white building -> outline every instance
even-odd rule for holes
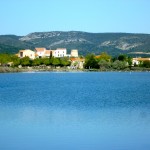
[[[28,57],[31,59],[35,59],[35,52],[29,49],[25,49],[27,50],[20,50],[18,54],[17,54],[19,58]]]
[[[38,57],[40,58],[45,57],[46,49],[47,48],[35,48],[35,52]]]
[[[132,66],[137,65],[138,65],[143,62],[146,61],[150,61],[150,58],[144,58],[138,57],[140,58],[133,58],[132,61]]]
[[[44,54],[44,57],[48,57],[49,59],[50,56],[54,56],[53,55],[54,50],[46,50]]]
[[[71,57],[78,57],[78,50],[71,50]]]
[[[78,57],[78,50],[71,50],[71,54],[67,54],[67,49],[65,48],[58,48],[55,50],[46,50],[46,48],[35,48],[35,56],[39,58],[48,57],[52,56],[55,57],[59,58],[62,57]]]
[[[67,52],[66,48],[58,48],[54,51],[53,56],[56,57],[66,57],[67,56]]]

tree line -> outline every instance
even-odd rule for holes
[[[65,57],[61,58],[56,58],[52,57],[48,58],[36,58],[33,60],[28,57],[19,58],[19,57],[15,55],[5,54],[0,54],[0,62],[1,66],[7,66],[11,61],[12,65],[10,66],[17,67],[20,65],[24,67],[25,66],[38,66],[42,65],[51,66],[49,65],[54,66],[70,66],[71,62],[70,63],[69,58]]]
[[[85,62],[84,67],[87,69],[99,69],[103,71],[112,69],[117,70],[131,69],[131,67],[141,67],[150,68],[150,61],[146,61],[140,62],[140,64],[139,65],[133,64],[132,63],[132,57],[128,56],[124,54],[120,54],[119,56],[115,57],[113,57],[104,52],[102,52],[99,56],[95,56],[95,54],[88,54],[85,58]]]
[[[116,57],[113,57],[104,52],[103,51],[100,55],[96,55],[91,53],[86,55],[85,58],[84,68],[87,69],[94,69],[107,70],[111,69],[120,70],[127,69],[133,67],[132,60],[133,59],[129,56],[122,54]],[[58,58],[51,57],[47,58],[36,58],[33,60],[32,60],[28,57],[19,58],[18,56],[9,54],[0,54],[0,65],[3,66],[7,66],[11,61],[13,67],[18,67],[19,65],[24,66],[41,66],[39,65],[54,66],[54,67],[58,66],[62,67],[71,65],[71,62],[69,58],[68,57]],[[150,61],[145,61],[143,62],[139,62],[141,63],[137,66],[138,65],[133,65],[136,67],[141,67],[150,68]]]

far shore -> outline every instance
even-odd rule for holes
[[[58,68],[44,68],[40,67],[42,68],[38,67],[40,68],[26,67],[19,68],[15,67],[0,67],[0,73],[10,73],[25,72],[150,72],[150,68],[146,68],[136,67],[126,68],[122,70],[116,70],[111,68],[109,69],[70,69],[62,67]]]

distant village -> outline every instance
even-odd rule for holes
[[[101,71],[109,71],[122,70],[126,71],[133,70],[146,70],[150,71],[150,58],[140,58],[142,57],[135,58],[131,58],[131,57],[127,55],[121,54],[119,56],[113,57],[105,52],[103,52],[98,55],[96,55],[92,53],[87,54],[85,57],[79,55],[78,50],[76,49],[72,49],[68,55],[67,50],[66,48],[58,48],[54,50],[50,50],[43,47],[38,47],[40,48],[36,48],[33,50],[29,49],[19,50],[17,54],[13,55],[5,54],[0,54],[0,72],[4,72],[6,71],[2,69],[6,66],[8,70],[11,68],[15,68],[22,69],[26,68],[27,69],[36,69],[38,70],[42,68],[45,70],[62,69],[86,69],[90,70],[95,69]]]
[[[85,60],[84,58],[80,58],[78,54],[78,50],[76,49],[71,50],[71,53],[69,54],[67,54],[67,49],[65,48],[58,48],[55,50],[48,50],[45,48],[35,48],[35,50],[34,51],[29,49],[23,50],[21,50],[17,53],[19,54],[16,54],[19,58],[28,57],[33,60],[36,58],[48,58],[52,57],[57,58],[68,57],[71,62],[71,66],[72,68],[76,68],[83,69]]]
[[[65,48],[58,48],[55,50],[48,50],[45,48],[35,48],[35,50],[34,51],[29,49],[24,50],[20,50],[18,54],[17,55],[19,58],[28,57],[31,59],[40,58],[45,58],[45,57],[49,58],[50,56],[59,58],[64,57],[73,57],[78,58],[78,50],[71,50],[71,54],[67,54],[67,49]]]
[[[78,52],[78,50],[76,49],[71,50],[71,54],[67,54],[67,49],[65,48],[58,48],[55,50],[48,50],[45,48],[35,48],[35,50],[34,51],[29,49],[24,50],[20,50],[18,54],[16,54],[19,58],[28,57],[31,59],[40,58],[45,58],[54,57],[56,58],[69,57],[71,62],[72,62],[72,64],[76,62],[78,63],[78,68],[82,69],[83,67],[83,65],[85,61],[85,59],[79,57]],[[145,61],[150,61],[150,58],[144,58],[138,57],[140,58],[132,58],[132,66],[137,65],[138,65],[142,62]],[[99,57],[98,55],[97,57]]]

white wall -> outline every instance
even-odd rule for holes
[[[67,50],[65,49],[56,49],[53,54],[55,58],[56,57],[66,57],[67,55],[66,56]]]
[[[34,59],[35,57],[35,52],[31,50],[24,50],[19,52],[19,57],[22,58],[27,56],[28,57],[31,59]],[[21,55],[22,52],[22,57]]]

